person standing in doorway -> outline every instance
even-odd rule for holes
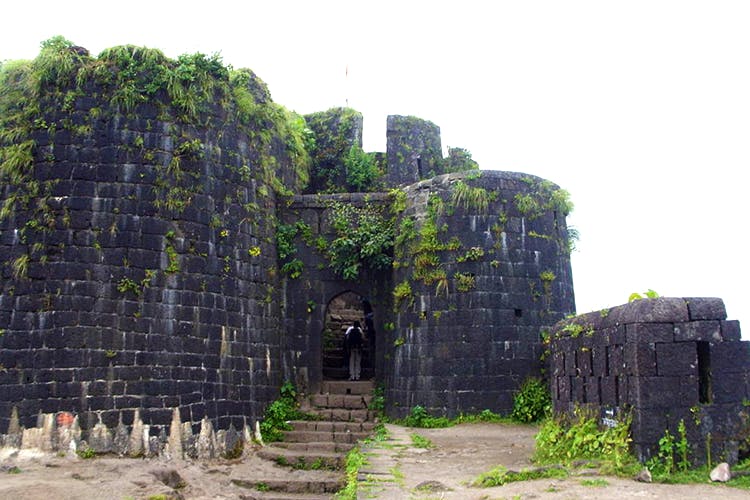
[[[348,328],[345,333],[345,344],[349,351],[349,380],[359,380],[360,376],[362,353],[363,333],[359,321],[354,321],[353,325]]]

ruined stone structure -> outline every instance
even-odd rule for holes
[[[387,157],[388,171],[387,176],[389,184],[394,185],[414,183],[422,179],[430,178],[443,173],[442,164],[442,152],[440,130],[435,124],[409,116],[389,116],[387,120]]]
[[[660,298],[639,300],[610,309],[586,314],[558,323],[551,332],[550,359],[551,390],[556,411],[572,412],[576,407],[590,407],[610,423],[631,416],[634,451],[642,461],[658,452],[658,442],[667,430],[676,437],[680,421],[684,422],[692,452],[692,463],[705,463],[709,445],[713,460],[735,463],[739,456],[747,456],[750,433],[750,411],[747,406],[750,396],[750,342],[741,341],[739,322],[727,320],[723,301],[715,298]]]
[[[344,280],[324,264],[325,253],[313,243],[322,235],[327,241],[336,237],[327,216],[334,202],[388,209],[392,202],[387,194],[361,194],[297,196],[281,214],[286,223],[303,222],[307,227],[294,238],[303,273],[297,279],[284,278],[287,355],[285,366],[294,373],[296,382],[315,391],[322,380],[321,357],[325,342],[324,305],[343,292],[355,292],[373,308],[376,379],[385,383],[389,414],[401,416],[412,407],[420,404],[433,413],[452,415],[483,410],[508,411],[512,406],[512,394],[526,377],[539,374],[541,349],[539,326],[553,323],[574,309],[574,305],[564,215],[545,205],[554,187],[540,179],[521,174],[502,172],[483,172],[479,174],[449,174],[406,187],[403,211],[395,218],[401,240],[395,251],[395,270],[365,270],[356,281]],[[467,206],[456,193],[472,191],[486,197],[486,206]],[[519,212],[515,198],[533,200],[533,212]]]
[[[527,377],[540,374],[541,331],[552,326],[550,375],[555,408],[564,412],[585,404],[613,420],[632,410],[634,443],[640,458],[649,458],[661,434],[684,420],[698,462],[710,445],[713,454],[731,461],[746,452],[749,389],[748,345],[718,299],[650,299],[556,323],[574,311],[566,193],[547,180],[519,173],[479,171],[465,150],[455,148],[443,159],[439,127],[416,117],[389,116],[386,153],[362,152],[362,115],[351,109],[335,109],[300,117],[273,103],[266,87],[250,70],[234,71],[201,54],[170,60],[157,51],[132,46],[109,49],[93,59],[86,50],[53,38],[34,62],[3,66],[0,77],[0,432],[8,431],[4,444],[43,443],[40,447],[61,446],[85,433],[96,450],[150,455],[160,451],[202,457],[236,449],[287,379],[310,395],[346,376],[340,334],[357,317],[365,325],[367,345],[363,374],[383,387],[388,415],[403,418],[416,404],[444,416],[483,411],[510,412],[513,393]]]
[[[391,117],[388,122],[388,151],[371,162],[351,147],[361,145],[361,114],[333,109],[306,132],[303,121],[272,102],[264,84],[248,71],[231,72],[205,55],[172,61],[149,49],[119,46],[92,59],[84,49],[52,44],[28,69],[39,77],[27,80],[23,68],[9,73],[22,97],[4,94],[0,236],[0,431],[7,429],[14,406],[22,426],[33,427],[40,413],[74,412],[84,428],[147,425],[153,434],[163,433],[176,416],[197,434],[199,426],[240,429],[259,419],[285,379],[313,394],[324,382],[323,357],[336,335],[326,334],[329,303],[346,293],[359,296],[370,345],[369,371],[384,388],[390,415],[400,416],[418,404],[445,415],[482,410],[510,411],[512,393],[527,376],[538,373],[539,331],[575,310],[565,218],[568,208],[556,185],[529,175],[501,172],[442,173],[439,128],[414,117]],[[335,262],[334,251],[375,220],[369,241],[392,238],[396,244],[371,253],[366,240],[359,241],[355,261]],[[370,193],[315,194],[304,189],[308,170],[314,186],[330,192],[342,178],[352,185],[370,184]],[[360,220],[360,227],[341,228],[338,221]],[[363,172],[354,184],[350,167]]]

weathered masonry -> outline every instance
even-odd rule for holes
[[[295,259],[299,260],[299,277],[283,277],[286,367],[299,385],[316,391],[325,376],[321,359],[341,341],[341,331],[334,332],[326,322],[327,303],[345,293],[355,293],[362,303],[362,318],[367,307],[373,313],[372,351],[368,362],[377,380],[384,383],[389,414],[402,416],[417,404],[434,413],[452,415],[489,409],[506,412],[512,408],[512,395],[526,377],[539,375],[541,367],[540,330],[575,310],[564,214],[549,203],[557,187],[544,180],[520,173],[491,172],[446,174],[405,187],[400,201],[385,193],[296,196],[281,212],[281,220],[294,228]],[[356,280],[343,280],[327,265],[325,245],[320,242],[337,238],[331,213],[339,211],[342,203],[388,214],[395,210],[396,244],[392,269],[363,271]]]
[[[569,412],[580,406],[592,408],[606,419],[632,418],[632,437],[636,455],[644,461],[658,452],[658,442],[666,430],[677,437],[679,421],[684,421],[695,464],[706,461],[708,446],[714,460],[725,460],[735,463],[739,457],[748,457],[750,430],[750,342],[741,341],[739,322],[727,320],[723,300],[715,298],[659,298],[639,300],[610,309],[586,314],[558,323],[551,332],[550,353],[551,390],[556,411]]]
[[[249,70],[232,70],[201,54],[171,60],[156,50],[129,46],[111,48],[94,58],[84,49],[53,38],[35,61],[3,66],[0,105],[0,432],[7,430],[15,407],[22,427],[33,427],[40,414],[75,413],[84,429],[145,425],[157,436],[174,420],[193,427],[242,428],[259,419],[285,379],[312,393],[340,373],[340,328],[359,316],[370,333],[364,373],[384,385],[390,415],[401,416],[417,403],[439,414],[510,409],[512,393],[527,376],[539,373],[540,331],[575,310],[565,217],[570,208],[563,191],[549,181],[520,173],[481,171],[455,148],[443,159],[438,126],[419,118],[395,116],[388,119],[388,151],[370,157],[361,153],[361,114],[344,108],[300,117],[275,104],[264,84]],[[353,234],[367,236],[350,249]]]

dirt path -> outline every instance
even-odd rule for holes
[[[443,429],[411,429],[389,425],[393,440],[371,451],[371,464],[363,469],[362,479],[370,478],[362,487],[362,497],[389,499],[459,499],[463,500],[494,499],[587,499],[618,498],[658,499],[667,498],[695,499],[718,498],[729,500],[750,498],[750,492],[720,485],[672,485],[646,484],[620,478],[576,477],[519,482],[495,488],[479,489],[466,485],[478,475],[499,464],[516,471],[529,466],[535,427],[493,424],[472,424]],[[237,485],[238,480],[275,476],[280,479],[321,473],[321,471],[292,471],[259,458],[252,453],[242,460],[206,462],[148,460],[107,457],[84,460],[75,457],[37,454],[33,456],[25,452],[27,456],[0,457],[0,499],[27,500],[105,499],[109,500],[146,499],[152,495],[180,493],[171,498],[200,499],[240,499],[252,493]],[[435,446],[430,449],[414,448],[410,435],[415,433],[429,439]],[[581,483],[586,479],[604,479],[605,486],[587,486]],[[172,487],[181,480],[185,485],[176,490]]]
[[[479,475],[498,465],[517,471],[532,466],[530,460],[534,447],[535,427],[503,424],[468,424],[445,429],[411,429],[395,426],[389,426],[393,441],[385,447],[392,462],[382,461],[395,477],[393,483],[367,484],[377,499],[454,499],[458,500],[521,499],[650,499],[696,499],[718,498],[729,500],[750,498],[750,491],[712,484],[698,485],[672,485],[639,483],[633,480],[593,475],[572,476],[565,479],[545,479],[512,483],[495,488],[475,488],[467,485]],[[430,440],[435,446],[430,449],[415,448],[412,443],[411,434],[417,434]],[[583,482],[597,479],[601,486],[587,486]],[[382,457],[375,456],[373,461],[381,461]]]

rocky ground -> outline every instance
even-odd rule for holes
[[[692,499],[721,498],[725,500],[750,498],[750,491],[712,484],[674,485],[648,484],[612,477],[573,476],[566,479],[546,479],[513,483],[500,487],[481,489],[467,486],[477,475],[499,464],[516,471],[529,466],[534,443],[535,427],[498,424],[468,424],[445,429],[410,429],[389,425],[392,441],[367,450],[370,462],[362,471],[361,498],[408,499],[524,499],[675,498]],[[36,454],[25,451],[14,456],[0,455],[0,499],[29,500],[97,499],[102,498],[110,500],[145,499],[155,495],[164,495],[168,498],[203,499],[253,499],[258,493],[241,486],[256,477],[286,479],[335,474],[323,471],[294,471],[258,457],[254,451],[235,461],[194,462],[100,457],[85,460],[78,457]],[[415,433],[430,440],[435,447],[427,449],[413,446],[411,435]],[[587,485],[591,479],[599,479],[595,485]]]

